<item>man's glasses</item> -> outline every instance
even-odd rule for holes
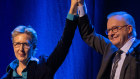
[[[30,48],[31,44],[27,43],[24,43],[14,42],[13,45],[15,48],[19,48],[22,44],[24,48]]]
[[[114,33],[118,32],[120,30],[124,27],[128,26],[129,25],[124,25],[122,26],[114,26],[113,28],[109,29],[108,29],[105,31],[106,35],[110,35],[111,31]]]

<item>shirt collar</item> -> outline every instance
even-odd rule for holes
[[[128,52],[128,51],[135,40],[137,38],[131,37],[130,40],[125,43],[121,49],[121,50],[127,54]]]
[[[16,59],[10,63],[9,66],[11,68],[14,70],[18,67],[19,63],[20,62]],[[35,57],[31,57],[27,63],[28,66],[29,62],[33,61],[39,63],[39,59],[38,59]]]

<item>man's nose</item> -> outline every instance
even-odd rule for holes
[[[115,33],[111,30],[108,35],[112,37],[113,37]]]
[[[109,36],[113,37],[115,34],[113,33]]]
[[[115,34],[116,33],[111,32],[108,36],[109,38],[113,38]]]

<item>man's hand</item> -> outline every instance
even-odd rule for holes
[[[78,0],[78,6],[83,6],[84,4],[84,0]]]
[[[77,12],[78,0],[71,0],[71,8],[70,6],[69,14],[77,15]]]
[[[87,10],[86,6],[84,2],[84,0],[78,0],[78,13],[79,17],[80,17],[84,16],[87,12]]]

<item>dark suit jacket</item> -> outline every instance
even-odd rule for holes
[[[95,30],[96,29],[92,29],[92,25],[90,23],[87,15],[84,16],[80,18],[79,17],[78,25],[80,33],[82,38],[88,45],[92,47],[98,52],[103,55],[101,67],[98,74],[97,79],[109,79],[112,65],[112,61],[114,57],[114,54],[117,50],[117,48],[109,41],[110,40],[101,35],[96,33]],[[140,55],[139,57],[140,53],[140,46],[138,46],[140,43],[140,41],[139,40],[135,40],[135,41],[131,47],[130,49],[131,49],[127,55],[123,64],[123,66],[121,71],[120,78],[118,79],[140,79]]]
[[[27,78],[30,79],[53,79],[53,77],[55,73],[60,66],[64,60],[67,54],[69,49],[72,42],[72,40],[74,36],[75,30],[77,26],[77,22],[75,21],[71,21],[67,19],[66,18],[66,23],[64,31],[60,41],[58,43],[56,47],[52,53],[48,58],[41,56],[39,59],[39,63],[35,62],[30,62],[27,67],[28,67],[27,70],[28,68],[27,73]],[[12,69],[8,69],[8,72],[1,78],[4,79],[13,79],[12,76]]]

